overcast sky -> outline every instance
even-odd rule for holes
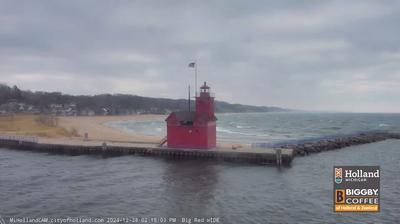
[[[194,85],[194,74],[187,64],[196,59],[198,63],[198,82],[207,81],[218,99],[234,103],[262,105],[311,110],[366,112],[400,112],[400,1],[247,1],[171,1],[68,1],[28,1],[0,0],[0,82],[18,86],[23,89],[57,91],[73,94],[127,93],[146,96],[172,98],[185,98],[188,84]]]

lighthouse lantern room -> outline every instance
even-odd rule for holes
[[[205,149],[216,148],[216,118],[214,112],[214,98],[210,92],[210,88],[205,82],[200,88],[200,93],[196,97],[195,112],[187,111],[172,112],[166,119],[167,125],[167,146],[173,148],[182,148]]]

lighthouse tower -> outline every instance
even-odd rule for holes
[[[200,87],[200,93],[197,97],[196,95],[196,116],[206,116],[207,118],[216,116],[214,114],[214,97],[212,97],[210,91],[210,87],[204,82],[203,86]]]
[[[167,146],[173,148],[184,148],[205,149],[216,148],[216,119],[214,111],[214,98],[210,92],[210,88],[205,82],[200,88],[200,93],[196,97],[196,108],[195,112],[187,111],[173,112],[166,118],[167,126]]]

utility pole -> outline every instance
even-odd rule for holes
[[[197,62],[196,60],[193,62],[189,63],[189,67],[192,68],[194,68],[195,78],[195,98],[197,95]]]
[[[195,60],[195,98],[197,95],[197,60]]]
[[[191,103],[190,100],[191,102],[190,95],[190,85],[188,85],[188,110],[190,113],[191,109]]]

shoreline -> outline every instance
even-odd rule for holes
[[[127,121],[151,121],[158,120],[163,121],[168,115],[150,114],[103,116],[60,116],[38,115],[27,115],[21,114],[16,115],[0,117],[0,135],[21,136],[33,137],[38,138],[40,142],[60,144],[70,144],[70,142],[79,143],[91,141],[96,142],[113,142],[128,143],[151,144],[156,145],[166,136],[161,136],[145,134],[134,132],[125,131],[121,129],[107,124],[108,122]],[[216,143],[218,148],[227,149],[251,149],[251,144],[247,143],[235,142],[220,140]],[[39,120],[43,118],[51,123],[44,123]],[[89,138],[84,138],[87,132]]]
[[[56,120],[55,125],[47,125],[39,122],[38,118],[45,115],[32,116],[24,115],[18,115],[14,117],[4,118],[0,126],[0,135],[31,136],[37,138],[39,143],[63,145],[79,145],[83,146],[94,145],[100,145],[104,142],[112,144],[137,144],[144,146],[158,147],[158,144],[164,136],[151,135],[126,131],[122,129],[107,124],[108,122],[127,121],[164,121],[167,115],[145,114],[141,115],[109,116],[85,116],[63,117],[46,117],[53,121]],[[391,138],[400,139],[400,133],[376,132],[364,133],[356,134],[352,136],[338,136],[330,139],[310,140],[303,141],[299,143],[286,143],[282,145],[271,146],[260,144],[249,144],[237,142],[231,142],[218,139],[216,149],[221,150],[225,150],[244,151],[251,152],[259,148],[264,149],[273,148],[290,149],[294,149],[294,156],[301,156],[313,153],[343,148],[349,146],[363,144],[380,141]],[[35,130],[43,127],[48,128],[47,132],[58,131],[63,131],[64,135],[60,134],[56,134],[48,136],[44,135],[40,135],[40,130]],[[19,131],[11,132],[4,128],[11,122],[3,122],[8,120],[15,123],[18,122],[20,126],[15,126]],[[25,132],[25,123],[28,121],[36,124],[30,124],[29,129],[30,132]]]
[[[111,116],[90,116],[62,117],[58,117],[59,121],[58,125],[63,128],[69,130],[75,129],[80,136],[65,139],[65,141],[71,140],[83,140],[85,133],[88,133],[88,139],[91,141],[103,141],[148,144],[158,144],[164,136],[151,135],[125,131],[121,129],[107,125],[106,122],[129,121],[143,121],[166,120],[167,115],[146,114],[142,115]],[[238,149],[251,149],[251,144],[247,143],[224,141],[219,140],[217,143],[217,148],[225,149],[229,149],[233,148]],[[62,142],[63,138],[58,138],[56,139],[45,139],[46,142]]]
[[[388,139],[400,139],[400,133],[378,132],[360,133],[355,135],[346,137],[342,136],[331,139],[326,139],[314,141],[307,141],[295,144],[285,144],[280,146],[270,147],[264,147],[261,145],[254,147],[250,145],[238,144],[230,142],[217,141],[217,147],[213,149],[180,149],[164,147],[158,144],[162,138],[161,136],[153,136],[137,133],[130,133],[112,126],[106,125],[107,122],[120,121],[145,121],[164,120],[167,115],[132,115],[128,116],[92,116],[88,117],[84,116],[70,117],[48,117],[52,122],[56,121],[56,124],[52,124],[48,126],[38,120],[39,116],[30,117],[30,122],[37,123],[29,130],[33,132],[38,125],[50,128],[50,130],[63,130],[67,133],[74,133],[77,135],[60,137],[59,135],[50,137],[34,135],[30,140],[28,135],[18,135],[19,131],[9,136],[2,135],[8,133],[2,130],[0,134],[0,146],[33,151],[42,151],[54,153],[78,155],[87,154],[114,155],[121,155],[132,154],[152,156],[163,156],[177,158],[185,158],[189,159],[204,158],[217,160],[236,161],[244,161],[263,164],[274,164],[279,165],[284,164],[288,165],[297,156],[301,156],[326,151],[339,149],[351,146],[381,141]],[[13,122],[18,121],[25,129],[24,122],[19,121],[29,117],[20,117],[8,118]]]
[[[166,118],[166,115],[144,114],[146,115],[137,115],[115,116],[87,116],[65,117],[58,117],[58,125],[63,128],[69,130],[74,130],[78,133],[79,137],[73,137],[76,139],[83,139],[86,132],[88,135],[88,139],[91,140],[115,141],[136,142],[140,142],[157,143],[163,138],[159,136],[147,135],[138,133],[134,133],[123,131],[123,130],[106,125],[107,122],[120,121],[126,121],[130,120],[135,121],[141,121],[162,120]]]

